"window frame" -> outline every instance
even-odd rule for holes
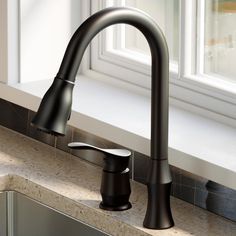
[[[180,5],[180,35],[179,42],[180,46],[179,55],[179,72],[170,63],[170,99],[171,103],[193,112],[196,112],[221,122],[236,126],[236,94],[231,83],[217,76],[208,75],[203,73],[203,69],[204,23],[204,0],[181,0]],[[150,88],[146,81],[150,81],[150,65],[145,64],[138,61],[124,53],[122,51],[118,52],[105,46],[106,40],[106,35],[103,31],[98,37],[93,40],[91,47],[91,66],[90,70],[105,74],[127,83],[128,88],[134,84],[134,89],[138,86],[148,95]],[[93,13],[101,9],[105,6],[105,0],[96,0],[91,2],[91,8]],[[118,26],[115,30],[115,34],[119,34]],[[124,81],[124,73],[129,80]],[[202,10],[197,12],[197,8]],[[198,63],[200,61],[203,63]]]
[[[20,72],[21,68],[21,64],[20,55],[21,51],[20,44],[21,37],[20,12],[21,4],[20,6],[20,1],[10,0],[2,0],[0,3],[0,46],[1,50],[0,57],[0,83],[8,85],[14,85],[21,84]],[[90,1],[80,1],[78,4],[78,10],[79,18],[75,25],[79,26],[84,20],[90,16],[90,8],[91,4]],[[80,68],[79,73],[84,73],[82,72],[86,67],[86,70],[91,67],[89,65],[90,57],[90,48],[85,52]],[[72,24],[75,24],[73,21]]]
[[[19,82],[19,72],[20,68],[19,53],[19,36],[20,32],[19,21],[19,2],[10,0],[10,1],[4,0],[0,2],[0,46],[1,50],[0,57],[0,82],[6,84],[14,84]]]

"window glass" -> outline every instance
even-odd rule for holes
[[[126,0],[124,5],[128,6],[135,7],[146,12],[148,14],[154,19],[161,28],[166,37],[169,49],[170,55],[170,60],[178,62],[179,40],[179,1],[173,0]],[[141,52],[142,53],[150,55],[150,51],[146,40],[142,34],[137,30],[129,26],[125,26],[125,48]]]
[[[222,76],[236,82],[236,0],[232,1],[226,0],[215,0],[213,1],[205,1],[205,29],[204,52],[204,73],[215,75]]]

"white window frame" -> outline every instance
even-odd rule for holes
[[[0,82],[7,84],[11,84],[19,82],[18,78],[20,65],[19,62],[19,31],[18,18],[19,14],[18,1],[11,0],[7,1],[0,1],[0,46],[1,50],[0,57]]]
[[[211,76],[203,73],[203,66],[204,28],[204,0],[181,0],[180,9],[180,37],[179,42],[180,46],[179,57],[179,70],[177,74],[177,68],[170,63],[170,97],[171,103],[182,107],[185,109],[195,112],[231,125],[236,126],[236,98],[235,87],[229,81],[223,79],[219,76]],[[122,81],[124,77],[128,78],[127,86],[137,85],[145,91],[150,90],[150,83],[146,83],[150,80],[150,65],[145,63],[145,59],[141,62],[130,55],[121,51],[114,50],[106,46],[106,35],[103,31],[92,43],[91,58],[91,66],[94,71],[108,75]],[[106,0],[97,0],[92,2],[91,7],[93,13],[105,7]],[[196,16],[196,7],[202,10],[198,11],[201,15]],[[115,27],[114,34],[119,33],[119,27]],[[122,1],[116,1],[122,5]],[[85,74],[89,74],[89,71],[85,71]],[[197,64],[198,60],[202,62]]]

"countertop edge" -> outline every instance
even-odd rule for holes
[[[118,228],[120,235],[126,235],[147,236],[152,235],[143,231],[115,218],[107,214],[103,211],[98,208],[93,208],[86,205],[79,201],[76,201],[56,192],[41,185],[23,177],[15,174],[8,173],[8,174],[0,176],[0,191],[15,191],[25,195],[30,198],[39,202],[42,204],[47,206],[66,215],[89,225],[110,234],[114,233],[114,227]],[[110,223],[114,223],[113,228],[109,227]],[[100,217],[102,217],[103,224],[101,224]]]

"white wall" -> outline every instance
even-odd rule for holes
[[[20,78],[21,82],[26,82],[54,78],[58,70],[67,45],[76,25],[79,26],[79,20],[80,10],[78,6],[78,0],[21,0],[20,3]]]

